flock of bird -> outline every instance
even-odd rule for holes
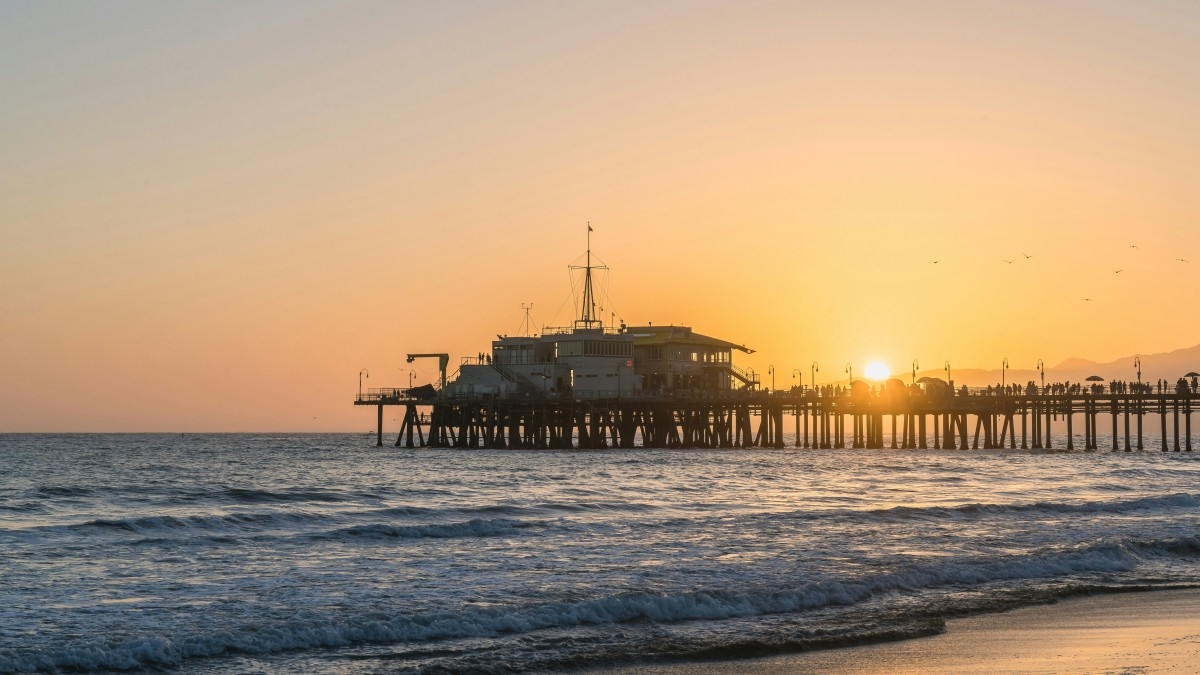
[[[1020,259],[1018,258],[1011,259],[1001,259],[1001,261],[1010,265]],[[1189,260],[1182,258],[1175,258],[1175,261],[1182,263],[1189,264]],[[1033,258],[1034,256],[1028,253],[1022,252],[1022,256],[1027,260]],[[1123,268],[1111,270],[1115,274],[1120,274],[1125,271]],[[938,259],[929,261],[930,264],[939,264],[942,260]],[[1081,298],[1085,302],[1092,302],[1093,298]],[[1138,245],[1130,245],[1130,249],[1138,250]]]

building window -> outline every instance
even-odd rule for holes
[[[589,356],[604,356],[630,358],[633,354],[633,346],[631,342],[599,341],[587,341],[584,345],[584,355]]]

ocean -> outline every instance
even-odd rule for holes
[[[1200,453],[1161,453],[1152,435],[1144,452],[980,450],[807,450],[803,449],[535,451],[376,448],[367,435],[0,435],[0,672],[115,671],[370,673],[557,672],[635,663],[736,658],[908,638],[942,631],[945,618],[1051,601],[1076,594],[1193,586],[1200,583]]]

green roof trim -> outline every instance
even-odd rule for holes
[[[684,326],[653,326],[629,327],[625,330],[634,337],[634,347],[673,344],[726,348],[736,349],[748,354],[755,351],[742,345],[696,333],[690,327]]]

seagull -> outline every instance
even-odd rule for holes
[[[1124,269],[1116,269],[1118,270],[1114,270],[1115,275],[1116,274],[1120,274],[1123,270]]]
[[[1086,302],[1091,302],[1092,300],[1092,298],[1083,298],[1083,301]]]
[[[1138,246],[1134,245],[1130,245],[1130,248],[1134,249],[1138,249]]]
[[[1176,260],[1181,262],[1188,263],[1189,261],[1185,259],[1179,258],[1176,259]]]
[[[1008,263],[1008,264],[1012,264],[1015,260],[1016,259],[1002,259],[1002,261]]]
[[[1022,253],[1026,259],[1032,258],[1033,256],[1024,252]]]
[[[935,261],[930,261],[930,264],[937,264],[941,261],[939,260],[933,260]]]

